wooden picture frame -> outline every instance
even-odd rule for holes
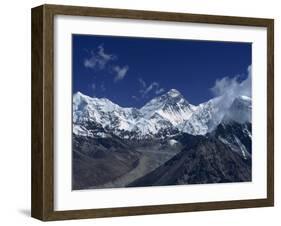
[[[70,6],[52,5],[43,5],[32,9],[32,123],[32,191],[31,211],[32,217],[45,221],[75,219],[107,217],[152,214],[183,212],[257,207],[274,206],[274,23],[273,19],[249,18],[241,17],[219,16],[161,12],[98,8]],[[230,201],[225,201],[193,203],[184,203],[164,205],[144,206],[114,208],[82,209],[63,211],[54,211],[54,141],[53,137],[54,129],[54,15],[65,15],[95,17],[118,18],[160,21],[166,21],[228,25],[251,26],[267,28],[267,161],[267,198]]]

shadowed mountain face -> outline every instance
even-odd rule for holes
[[[129,187],[142,186],[157,186],[166,185],[189,184],[221,183],[232,182],[240,182],[251,181],[251,159],[244,159],[239,153],[232,151],[230,147],[215,138],[200,138],[192,147],[185,147],[182,151],[158,168],[144,177],[140,178],[128,185]]]
[[[73,189],[79,189],[88,188],[95,185],[99,185],[115,179],[121,176],[125,173],[133,169],[138,163],[140,157],[140,153],[134,151],[130,145],[116,137],[106,138],[90,138],[81,136],[79,137],[75,136],[73,140],[73,171],[72,175]]]
[[[251,138],[252,134],[251,127],[251,99],[243,96],[235,98],[233,103],[229,103],[229,107],[222,110],[220,106],[221,98],[212,99],[197,106],[190,104],[177,90],[173,89],[166,93],[153,99],[140,109],[132,108],[123,108],[104,98],[92,98],[77,92],[73,97],[73,132],[72,185],[73,189],[112,188],[121,187],[165,185],[236,182],[251,181],[251,162],[252,146]]]

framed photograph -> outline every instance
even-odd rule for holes
[[[51,5],[43,5],[32,9],[32,216],[42,221],[136,215],[270,206],[274,204],[274,19],[251,18],[144,11]]]

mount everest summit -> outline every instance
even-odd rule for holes
[[[141,139],[159,137],[165,138],[167,136],[176,134],[182,132],[194,135],[204,135],[214,129],[223,120],[233,120],[239,123],[251,122],[251,98],[243,96],[236,97],[231,105],[230,104],[228,109],[221,109],[220,104],[220,97],[217,97],[197,106],[192,105],[183,97],[179,91],[172,89],[164,95],[155,98],[150,101],[141,108],[123,108],[116,104],[105,98],[92,98],[77,92],[73,98],[73,120],[74,126],[73,130],[74,134],[82,136],[106,136],[107,133],[116,135],[126,139]],[[96,128],[101,128],[101,131],[96,132]],[[88,126],[88,122],[91,125],[96,125],[96,127]]]
[[[231,102],[227,102],[221,97],[217,97],[196,106],[189,103],[177,89],[172,89],[166,93],[151,100],[139,109],[122,107],[105,98],[90,97],[78,92],[73,95],[73,189],[105,188],[110,187],[165,185],[232,182],[251,181],[251,113],[252,109],[251,98],[246,96],[236,96]]]

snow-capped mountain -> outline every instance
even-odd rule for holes
[[[247,97],[239,97],[234,100],[230,107],[223,113],[220,107],[221,98],[219,97],[210,100],[197,106],[190,104],[179,91],[172,89],[170,91],[149,101],[146,105],[139,109],[133,108],[123,108],[116,104],[105,98],[93,98],[78,92],[73,96],[73,130],[74,134],[82,136],[99,137],[109,136],[112,134],[126,139],[130,139],[134,138],[139,139],[155,137],[164,137],[174,135],[180,132],[184,132],[194,135],[204,135],[216,128],[222,120],[232,120],[236,122],[251,122],[251,99]]]
[[[219,123],[221,119],[219,117],[220,109],[218,106],[221,100],[219,96],[206,102],[198,105],[189,120],[185,121],[181,124],[179,126],[180,130],[187,133],[194,135],[203,135],[209,132],[216,127]]]
[[[140,109],[140,110],[145,117],[149,119],[150,118],[155,117],[153,116],[157,114],[159,115],[164,119],[170,122],[173,126],[177,126],[178,124],[183,122],[189,119],[193,113],[195,109],[195,106],[191,105],[181,94],[180,92],[174,89],[171,89],[170,91],[163,95],[155,98],[150,101],[144,106]]]
[[[172,89],[165,94],[155,98],[150,101],[140,109],[140,117],[136,119],[136,124],[132,131],[135,132],[142,136],[149,136],[157,134],[161,136],[170,135],[174,134],[178,132],[178,125],[189,119],[195,110],[195,106],[189,104],[187,100],[180,94],[180,92],[174,89]]]
[[[187,133],[195,135],[204,135],[209,132],[211,132],[223,121],[227,122],[232,121],[242,124],[247,122],[251,123],[251,119],[252,103],[251,98],[244,96],[237,96],[230,105],[223,103],[225,100],[221,97],[217,97],[199,105],[194,109],[196,109],[192,115],[188,120],[183,122],[179,127],[180,130]]]
[[[232,101],[226,102],[224,97],[217,97],[196,106],[189,103],[178,90],[173,89],[168,92],[151,100],[141,108],[124,108],[105,98],[90,97],[78,92],[73,95],[73,137],[72,141],[73,147],[73,189],[84,189],[135,186],[142,186],[203,183],[220,183],[246,181],[251,181],[252,138],[251,117],[251,97],[239,96]]]
[[[74,125],[78,125],[82,126],[89,122],[97,124],[104,128],[111,130],[116,130],[114,129],[123,130],[130,130],[135,124],[135,118],[138,118],[140,113],[137,109],[133,108],[123,108],[116,104],[105,98],[92,98],[81,93],[77,92],[73,97],[73,121]]]
[[[242,124],[246,122],[252,122],[251,112],[252,110],[252,103],[251,98],[244,96],[240,96],[235,99],[230,107],[224,116],[223,120],[226,121],[233,121]]]

